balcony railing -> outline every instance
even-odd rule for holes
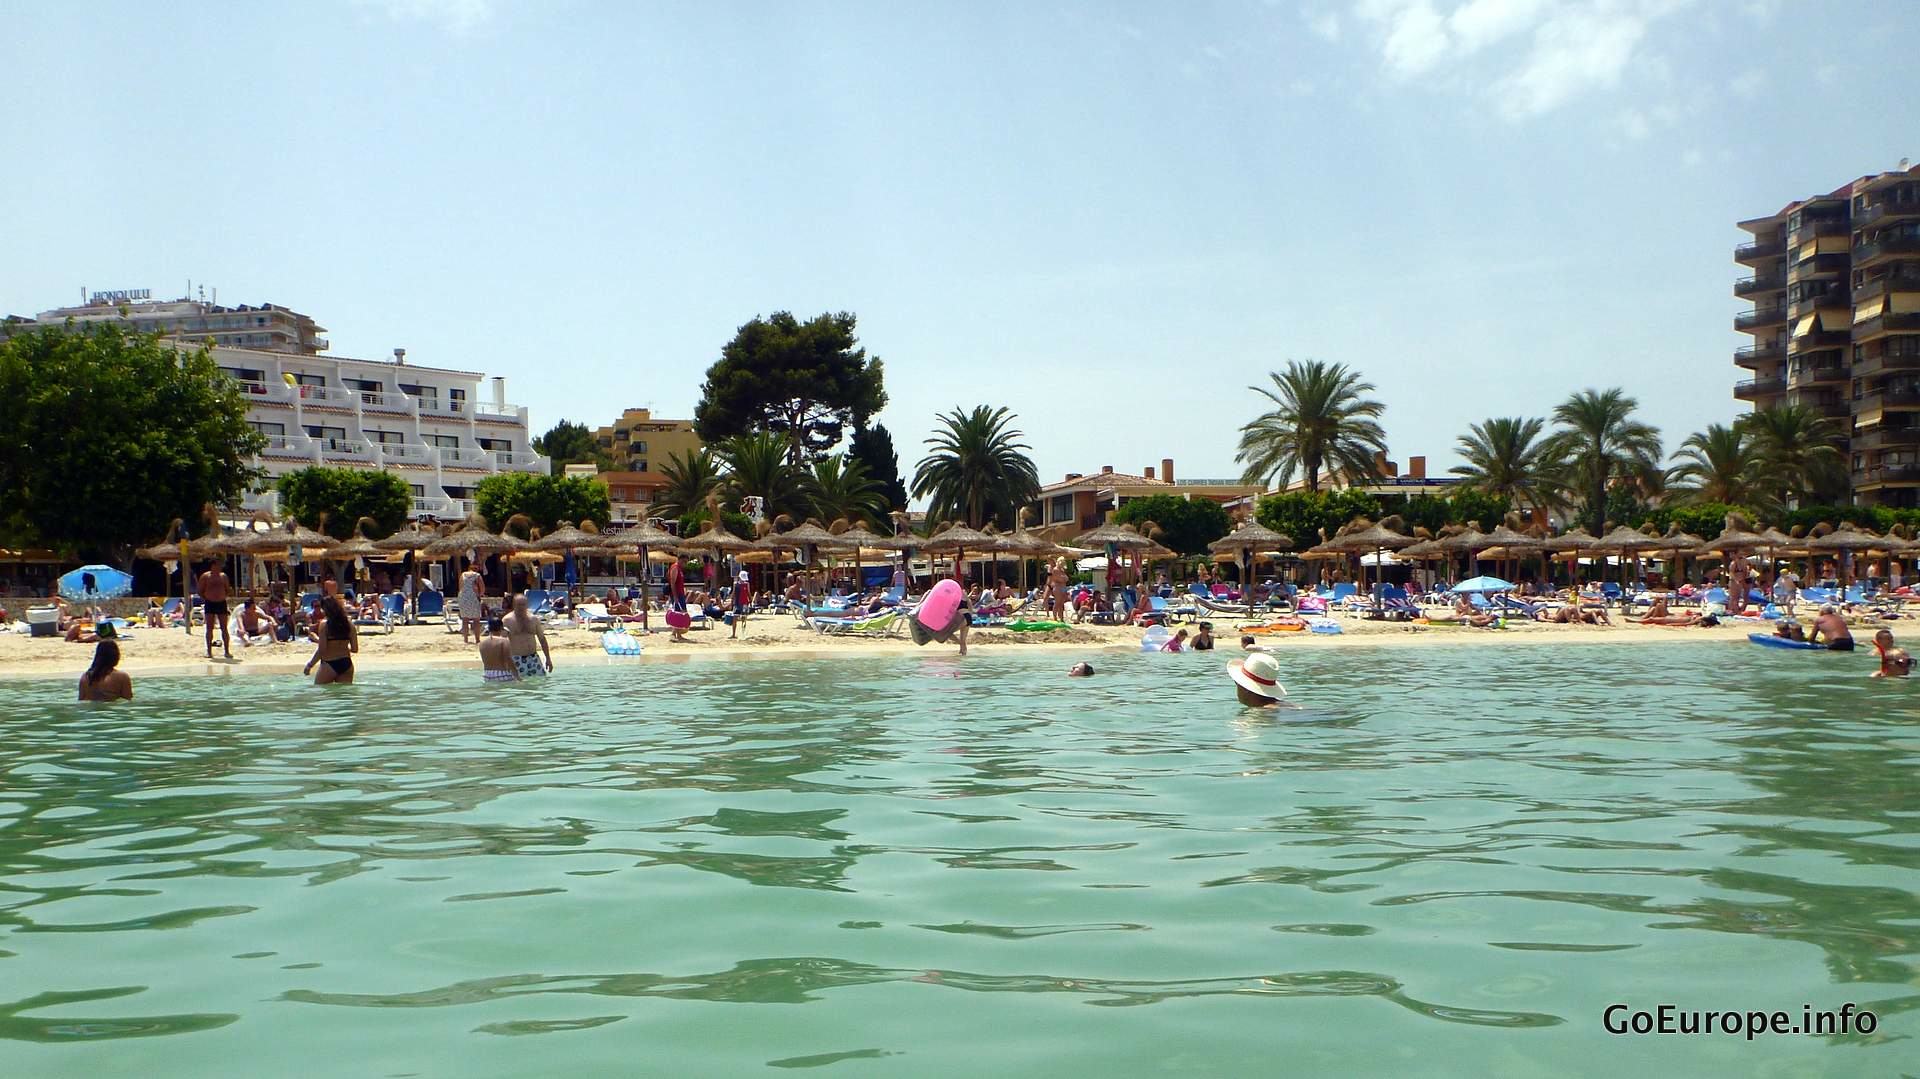
[[[404,442],[383,442],[377,444],[383,463],[406,467],[432,468],[436,461],[433,448],[420,443]]]
[[[1734,351],[1734,361],[1737,366],[1752,367],[1762,363],[1777,362],[1785,357],[1785,348],[1776,341],[1744,347]]]
[[[437,447],[436,452],[440,466],[447,467],[478,469],[487,469],[490,459],[490,451],[464,447]]]
[[[1859,356],[1851,362],[1851,375],[1856,378],[1865,378],[1884,371],[1920,370],[1920,355],[1894,354],[1879,353]]]
[[[236,379],[236,383],[247,397],[249,402],[291,403],[292,391],[283,383]]]
[[[1789,232],[1786,246],[1795,247],[1810,239],[1826,236],[1849,235],[1851,227],[1847,218],[1820,218],[1822,219],[1803,220],[1798,228]]]
[[[443,400],[437,397],[425,396],[412,397],[421,414],[450,415],[464,416],[468,414],[465,402],[454,400]]]
[[[1862,281],[1853,288],[1853,298],[1856,303],[1880,297],[1890,292],[1920,292],[1920,275],[1906,274],[1894,275],[1890,274]]]
[[[406,394],[388,391],[358,391],[362,410],[368,410],[408,414],[413,412],[412,401]]]
[[[496,466],[502,469],[524,470],[529,469],[547,460],[544,456],[532,451],[497,451],[493,451]]]
[[[1851,300],[1846,290],[1842,288],[1811,296],[1806,296],[1790,302],[1788,309],[1788,318],[1796,319],[1805,314],[1820,308],[1828,308],[1851,307]]]
[[[1782,324],[1788,318],[1785,306],[1771,306],[1737,314],[1734,321],[1734,327],[1738,332]]]
[[[295,391],[302,404],[309,407],[326,407],[350,409],[354,406],[355,393],[338,387],[300,384]]]
[[[270,490],[259,492],[248,492],[242,496],[240,509],[246,513],[263,512],[277,517],[279,510],[279,499],[277,491]]]
[[[1784,392],[1786,388],[1786,380],[1781,375],[1740,381],[1735,383],[1734,395],[1737,399],[1750,400],[1756,397],[1767,396]]]
[[[1738,297],[1746,297],[1765,292],[1776,291],[1785,287],[1785,278],[1778,274],[1750,276],[1736,280],[1733,293]]]
[[[1838,351],[1846,349],[1851,340],[1850,332],[1842,331],[1818,331],[1805,334],[1790,341],[1788,351],[1791,356],[1802,357],[1811,353],[1827,351]]]
[[[472,406],[473,413],[477,418],[488,419],[502,419],[515,420],[519,418],[520,410],[519,406],[506,403],[497,403],[489,401],[475,401]]]
[[[331,347],[329,339],[324,337],[315,337],[311,339],[311,346],[317,351],[322,352],[327,351]]]
[[[1869,450],[1886,447],[1920,445],[1920,428],[1904,427],[1875,427],[1853,433],[1851,440],[1851,448],[1855,450]]]
[[[1854,472],[1856,484],[1920,483],[1920,464],[1899,464],[1901,465],[1876,466]]]
[[[1782,239],[1758,241],[1738,246],[1734,250],[1734,261],[1745,262],[1770,257],[1775,257],[1784,253],[1785,245]]]
[[[415,518],[430,516],[443,519],[458,518],[466,515],[460,511],[458,500],[436,496],[421,496],[412,498],[410,515]]]
[[[1869,226],[1889,218],[1913,216],[1920,216],[1920,202],[1892,202],[1882,201],[1854,211],[1853,222],[1855,227]]]
[[[313,441],[303,436],[268,435],[262,452],[263,456],[287,458],[313,459],[315,449]]]
[[[1803,364],[1792,369],[1789,374],[1789,380],[1793,385],[1812,384],[1849,380],[1849,370],[1844,363],[1821,363],[1819,364]]]
[[[1880,387],[1863,391],[1856,400],[1862,409],[1878,407],[1910,405],[1920,404],[1920,385],[1896,385],[1889,387]]]
[[[380,459],[373,443],[360,439],[344,438],[326,438],[318,440],[323,458],[331,460],[343,460],[369,464],[375,463]]]
[[[1920,235],[1903,235],[1878,239],[1857,245],[1854,249],[1852,257],[1855,265],[1861,265],[1884,257],[1920,255]]]
[[[1920,313],[1904,313],[1897,312],[1882,314],[1855,324],[1852,335],[1856,339],[1864,339],[1890,332],[1903,332],[1920,331]]]

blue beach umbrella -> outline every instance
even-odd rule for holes
[[[131,575],[109,566],[94,564],[71,571],[58,579],[58,591],[63,598],[75,602],[88,602],[119,598],[131,594],[133,582]]]
[[[1482,593],[1508,591],[1516,586],[1512,583],[1493,576],[1477,576],[1457,584],[1448,591],[1455,593]]]

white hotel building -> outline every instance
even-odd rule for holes
[[[505,402],[505,379],[468,371],[408,364],[402,348],[389,360],[368,360],[318,354],[327,344],[314,320],[277,306],[226,308],[193,301],[114,303],[110,301],[39,313],[34,319],[9,319],[0,334],[62,322],[114,321],[141,332],[159,331],[195,343],[211,344],[215,363],[238,382],[249,399],[248,421],[269,440],[258,462],[269,474],[261,492],[248,495],[240,508],[278,513],[272,481],[282,474],[309,466],[384,468],[399,473],[412,488],[412,516],[457,519],[474,511],[473,488],[485,476],[509,470],[547,474],[550,461],[531,449],[527,409]]]

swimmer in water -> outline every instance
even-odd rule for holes
[[[1881,678],[1904,678],[1909,676],[1913,665],[1912,657],[1904,650],[1895,646],[1893,635],[1890,630],[1882,628],[1875,634],[1874,645],[1882,666],[1870,677]]]
[[[1279,665],[1276,658],[1264,652],[1255,652],[1242,659],[1230,662],[1227,666],[1229,675],[1236,685],[1236,695],[1242,705],[1255,708],[1278,708],[1285,699],[1285,691],[1278,681]]]
[[[1095,672],[1093,666],[1085,661],[1081,661],[1076,663],[1070,667],[1068,673],[1069,677],[1092,677]]]

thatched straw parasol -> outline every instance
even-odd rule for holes
[[[954,579],[960,580],[965,551],[970,548],[978,552],[990,552],[994,549],[995,537],[955,522],[920,544],[920,548],[928,552],[954,551]],[[1135,537],[1143,547],[1147,541],[1135,533]]]
[[[1842,597],[1851,586],[1853,554],[1858,551],[1885,548],[1888,542],[1885,538],[1859,529],[1850,522],[1845,522],[1838,528],[1824,535],[1809,540],[1804,544],[1809,550],[1838,552],[1842,567]]]
[[[1257,552],[1287,550],[1295,545],[1292,537],[1267,527],[1255,520],[1249,520],[1225,536],[1208,544],[1208,550],[1218,553],[1234,553],[1241,570],[1240,580],[1244,583],[1251,581],[1250,568],[1253,557]]]
[[[468,518],[464,527],[430,542],[424,549],[426,556],[437,558],[451,558],[469,550],[479,555],[512,553],[527,548],[528,541],[509,535],[489,531],[483,518],[476,515]]]
[[[1140,550],[1149,546],[1153,541],[1133,529],[1113,522],[1113,513],[1108,511],[1105,522],[1101,526],[1074,538],[1072,545],[1080,547],[1100,548],[1109,546],[1121,550]]]

